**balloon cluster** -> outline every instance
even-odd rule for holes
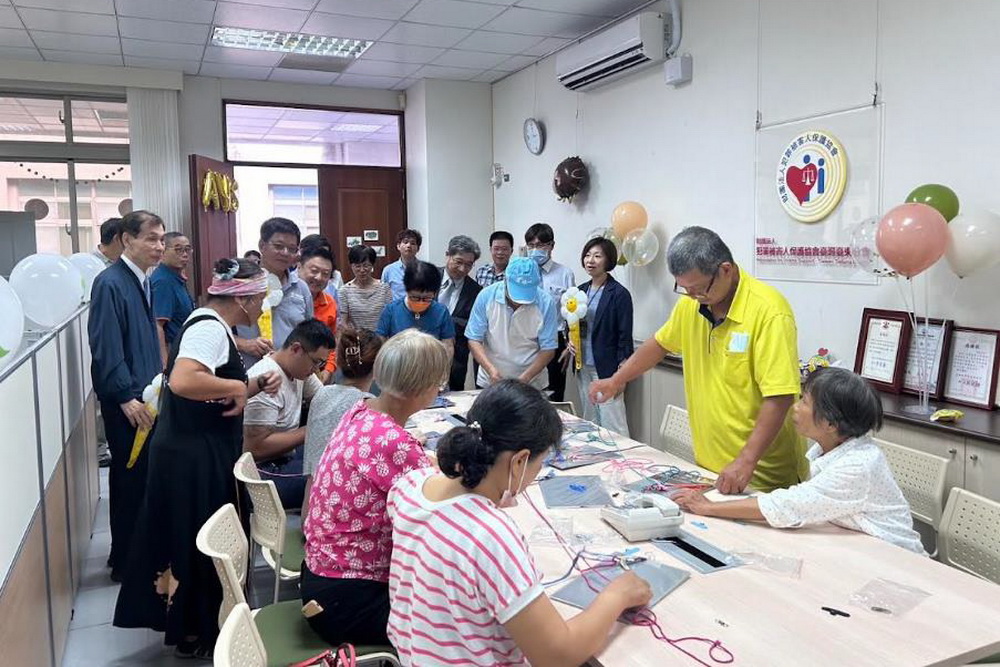
[[[222,173],[209,170],[204,174],[202,186],[202,204],[205,210],[213,209],[228,213],[234,212],[240,207],[237,195],[238,183],[231,177]]]
[[[1000,215],[984,210],[959,215],[960,206],[957,195],[949,187],[938,184],[924,184],[915,189],[906,197],[906,202],[891,209],[880,220],[873,218],[862,221],[851,231],[851,255],[861,269],[879,276],[901,276],[912,278],[926,270],[944,256],[955,275],[963,278],[1000,262]]]
[[[613,241],[619,256],[618,265],[631,264],[635,266],[645,266],[654,260],[659,250],[659,240],[653,231],[648,228],[648,215],[644,207],[639,202],[627,201],[616,206],[612,214],[612,225],[608,227],[599,227],[591,231],[587,238],[606,238]]]

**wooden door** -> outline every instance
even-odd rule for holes
[[[206,209],[202,204],[202,187],[205,173],[209,170],[222,173],[233,179],[234,173],[232,164],[197,155],[189,155],[189,173],[191,198],[192,242],[194,255],[192,264],[194,292],[196,297],[200,297],[211,283],[214,263],[219,259],[225,257],[235,257],[237,253],[235,212],[227,212],[210,208]]]
[[[347,259],[348,237],[360,237],[365,245],[384,249],[384,256],[378,257],[374,274],[379,277],[385,265],[398,259],[395,240],[397,234],[406,227],[405,178],[403,169],[367,167],[327,166],[318,169],[318,183],[320,230],[332,243],[338,267],[341,271],[345,282],[353,278]]]

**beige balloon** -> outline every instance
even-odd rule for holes
[[[616,236],[620,239],[624,239],[630,232],[636,229],[644,229],[648,223],[648,216],[646,210],[640,203],[633,201],[626,201],[619,204],[614,210],[612,216],[612,227]]]

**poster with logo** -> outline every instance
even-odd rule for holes
[[[880,216],[881,108],[874,106],[762,127],[757,132],[756,195],[754,274],[761,279],[866,284],[876,284],[877,277],[859,268],[851,253],[851,230],[865,219]]]

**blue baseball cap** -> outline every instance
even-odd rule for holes
[[[509,262],[505,271],[505,280],[507,292],[510,299],[516,303],[524,305],[535,303],[537,299],[538,289],[541,282],[541,276],[539,266],[534,259],[527,257],[514,257]]]

